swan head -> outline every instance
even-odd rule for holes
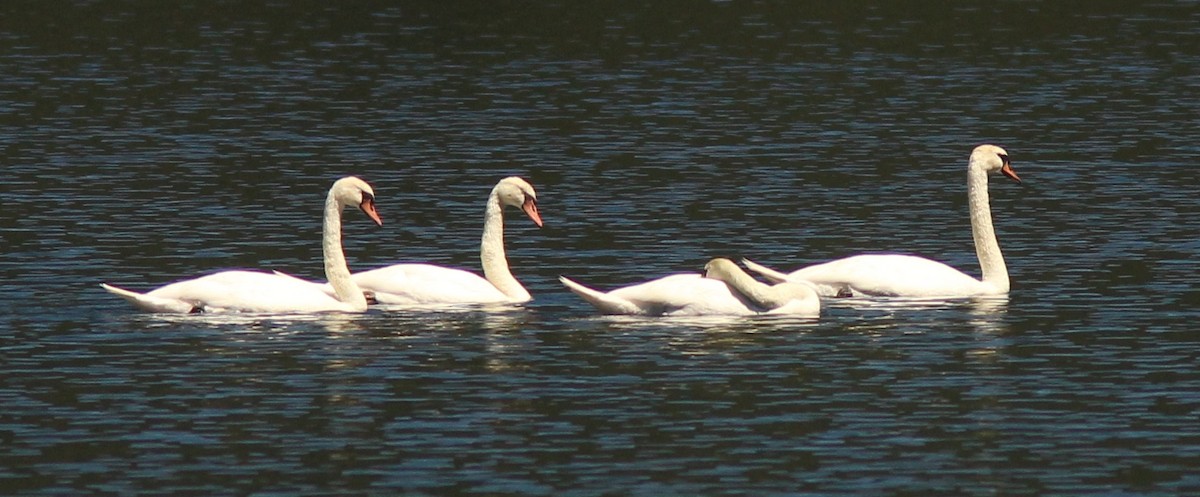
[[[510,206],[520,208],[538,227],[542,227],[543,223],[537,208],[536,193],[533,186],[522,178],[514,176],[501,180],[494,189],[493,193],[498,199],[502,206]]]
[[[971,154],[970,161],[971,167],[981,167],[986,173],[997,172],[1021,184],[1021,180],[1012,168],[1008,153],[1002,148],[998,146],[987,144],[977,146]]]
[[[704,267],[706,278],[716,279],[724,281],[729,281],[732,276],[742,272],[741,268],[731,260],[726,258],[714,258],[707,263]]]
[[[375,198],[372,187],[366,182],[356,177],[348,176],[336,181],[330,191],[330,196],[341,206],[355,205],[378,225],[382,227],[382,221],[376,209]]]

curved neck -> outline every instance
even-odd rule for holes
[[[993,285],[999,293],[1006,293],[1010,286],[1008,272],[994,231],[990,208],[987,172],[981,168],[972,167],[968,168],[968,199],[973,237],[982,272],[982,282]]]
[[[761,282],[741,271],[720,272],[719,278],[758,307],[768,310],[776,308],[786,303],[788,299],[780,294],[771,286]]]
[[[500,202],[497,192],[493,190],[488,200],[485,212],[485,220],[482,238],[480,255],[485,278],[504,294],[514,300],[521,301],[531,300],[531,295],[515,278],[510,271],[504,248],[504,236],[503,207]]]
[[[349,305],[355,310],[361,311],[367,309],[367,301],[361,290],[352,280],[350,271],[346,262],[341,240],[341,216],[342,206],[334,197],[331,191],[325,205],[324,214],[322,247],[326,278],[333,288],[338,300]]]

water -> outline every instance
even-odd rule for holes
[[[6,4],[0,10],[0,142],[3,146],[0,377],[0,492],[6,495],[326,495],[330,494],[529,495],[1186,495],[1200,492],[1200,384],[1196,274],[1198,217],[1197,7],[1191,3],[832,6],[751,2],[449,5],[80,4]],[[536,300],[515,308],[453,311],[373,310],[361,316],[155,316],[137,313],[96,286],[104,281],[140,289],[222,268],[258,266],[318,278],[320,205],[331,181],[349,173],[374,184],[385,227],[349,216],[344,237],[352,268],[412,260],[475,268],[484,197],[499,178],[520,173],[537,186],[545,229],[508,213],[509,262]],[[922,303],[829,301],[820,320],[600,318],[556,282],[561,273],[604,289],[699,267],[712,256],[750,257],[785,269],[873,249],[919,253],[977,274],[966,215],[964,168],[971,147],[984,141],[1006,146],[1025,185],[992,180],[996,226],[1015,286],[1008,299]]]

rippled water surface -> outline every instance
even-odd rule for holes
[[[0,495],[29,495],[1194,495],[1200,492],[1200,294],[1195,285],[1200,248],[1199,33],[1200,9],[1194,3],[1000,3],[863,7],[797,2],[532,3],[528,4],[220,3],[6,3],[0,7],[0,230],[5,254],[0,264]],[[323,195],[335,178],[356,174],[374,184],[384,227],[349,215],[344,240],[353,269],[414,260],[476,269],[483,200],[499,178],[518,173],[536,185],[545,229],[508,212],[509,262],[536,299],[523,306],[448,310],[379,308],[354,316],[159,316],[139,313],[97,287],[101,281],[141,289],[223,268],[250,267],[321,277],[319,234]],[[978,274],[966,211],[965,165],[972,146],[987,142],[1005,146],[1024,184],[992,180],[995,223],[1014,285],[1009,298],[934,302],[827,300],[821,319],[642,319],[601,317],[558,284],[561,273],[604,289],[699,268],[713,256],[747,257],[786,269],[853,253],[887,250],[921,254]]]

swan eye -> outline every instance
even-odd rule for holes
[[[1002,163],[1006,165],[1010,163],[1010,160],[1008,155],[1004,154],[997,154],[1002,161]]]

